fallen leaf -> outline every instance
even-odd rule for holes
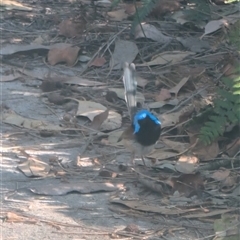
[[[110,91],[115,92],[120,99],[125,100],[125,90],[121,88],[109,88]],[[145,98],[143,94],[139,92],[137,92],[136,95],[136,101],[139,103],[143,104],[145,102]]]
[[[177,162],[175,166],[176,170],[179,172],[187,174],[194,173],[192,172],[196,171],[197,167],[198,167],[197,165],[198,161],[197,157],[193,156],[188,156],[184,155],[186,156],[181,156]]]
[[[31,11],[34,9],[32,8],[27,6],[17,1],[9,0],[4,0],[0,2],[0,6],[3,6],[5,9],[10,10],[14,10],[27,11]]]
[[[172,112],[174,113],[164,114],[159,115],[159,120],[160,118],[162,128],[173,126],[175,126],[179,121],[179,117],[181,114],[181,112]]]
[[[136,77],[137,85],[143,88],[149,83],[149,81],[141,77],[137,76]]]
[[[70,84],[74,84],[82,86],[89,87],[99,86],[106,85],[106,83],[102,82],[95,81],[88,79],[80,77],[75,76],[73,77],[66,76],[62,77],[64,76],[59,76],[58,80],[59,79],[62,79],[60,80],[64,83]]]
[[[99,67],[103,66],[106,62],[106,59],[103,57],[97,57],[89,64],[89,68],[91,66]]]
[[[189,143],[180,142],[172,141],[164,137],[161,138],[161,139],[164,144],[168,147],[172,148],[174,150],[179,152],[180,153],[184,152],[187,148],[188,150],[189,144]]]
[[[83,18],[81,21],[82,22],[75,22],[69,19],[65,19],[67,20],[63,20],[59,25],[59,29],[60,35],[62,35],[66,37],[75,37],[79,35],[85,30],[86,26],[86,23]]]
[[[61,43],[57,43],[59,44],[55,44],[48,46],[47,46],[36,44],[21,45],[11,44],[4,46],[0,51],[2,56],[3,55],[9,55],[14,54],[20,52],[37,51],[41,50],[41,52],[44,52],[45,49],[46,53],[48,50],[55,48],[64,48],[72,46],[70,45],[72,44]]]
[[[136,11],[135,4],[125,4],[125,10],[126,14],[128,14],[130,16],[134,15]],[[142,3],[140,2],[136,2],[137,7],[141,7],[142,5]]]
[[[240,138],[238,138],[234,139],[231,143],[228,144],[226,148],[227,148],[227,151],[226,151],[229,157],[233,157],[239,152],[240,146]]]
[[[62,184],[56,183],[50,183],[46,185],[39,185],[35,187],[30,187],[29,190],[36,194],[54,196],[60,196],[65,195],[72,192],[77,192],[82,194],[93,193],[103,191],[108,192],[115,191],[118,189],[113,184],[109,183],[105,183],[91,182],[87,181],[85,183],[83,182],[82,181],[80,185],[79,182],[75,182],[61,183]]]
[[[138,49],[137,44],[131,41],[121,40],[119,40],[115,42],[115,46],[114,51],[111,58],[110,63],[110,68],[113,69],[122,69],[123,65],[123,63],[127,62],[132,63],[133,61],[136,57],[138,53]]]
[[[186,48],[192,52],[196,52],[197,53],[210,49],[211,47],[207,41],[204,41],[198,38],[194,37],[185,37],[187,38],[180,37],[175,38]]]
[[[89,118],[92,122],[94,119],[94,118],[100,114],[101,114],[107,110],[107,108],[101,104],[99,103],[88,101],[81,101],[77,100],[76,98],[76,101],[78,101],[78,105],[77,116],[83,116]],[[113,111],[109,111],[107,119],[103,121],[103,122],[100,128],[101,131],[108,130],[113,130],[117,128],[121,127],[122,122],[122,118],[120,114]]]
[[[190,140],[190,144],[193,146],[192,151],[194,155],[198,156],[199,159],[204,160],[214,159],[219,153],[219,146],[217,141],[213,142],[209,145],[206,145],[197,139],[199,138],[194,134],[190,134],[188,131],[188,133]]]
[[[174,177],[170,179],[169,183],[172,187],[174,191],[177,191],[187,197],[190,197],[197,194],[198,195],[200,191],[204,189],[204,184],[203,179],[200,173],[198,172],[194,174],[182,174],[182,175],[178,177]]]
[[[168,89],[166,89],[162,88],[160,91],[160,92],[155,98],[156,101],[164,101],[171,98],[171,95]]]
[[[228,169],[220,169],[222,170],[218,170],[214,172],[211,176],[212,178],[218,181],[222,181],[224,180],[229,176],[230,172]]]
[[[19,213],[9,212],[8,211],[6,218],[6,222],[15,223],[13,222],[17,223],[15,222],[20,223],[26,223],[35,224],[39,221],[33,218],[29,218],[25,216],[20,215]]]
[[[108,12],[107,15],[112,19],[110,20],[121,21],[124,19],[127,19],[128,15],[125,10],[126,9],[119,9],[119,10]]]
[[[153,109],[156,108],[160,108],[166,105],[168,105],[175,106],[179,104],[179,100],[177,98],[173,98],[175,99],[172,99],[168,101],[163,101],[153,102],[149,104],[148,103],[148,107]]]
[[[68,66],[73,66],[76,62],[78,57],[78,53],[80,49],[79,47],[75,46],[75,47],[59,48],[51,49],[48,53],[48,54],[47,58],[50,65],[55,65],[58,63],[62,62],[67,63]]]
[[[78,60],[81,62],[86,63],[90,61],[91,59],[91,57],[84,55],[79,55]]]
[[[165,215],[177,215],[189,212],[189,209],[170,208],[166,208],[165,206],[161,206],[151,205],[145,203],[138,200],[127,200],[125,199],[123,200],[115,198],[110,200],[110,203],[121,204],[131,209],[134,209],[134,211],[146,212],[150,212],[157,213]],[[226,213],[226,210],[225,211]]]
[[[163,160],[174,157],[178,155],[179,154],[175,152],[170,149],[155,149],[151,152],[153,153],[148,154],[147,157],[159,160]]]
[[[109,114],[109,110],[107,108],[106,110],[98,115],[96,115],[93,119],[92,124],[91,122],[91,127],[96,130],[98,130],[106,119],[107,119]]]
[[[2,75],[0,78],[0,82],[5,82],[17,80],[17,79],[22,77],[23,76],[19,73],[17,72],[13,72],[15,73],[7,75]]]
[[[94,118],[100,114],[106,111],[107,109],[106,107],[99,103],[94,102],[90,101],[83,101],[77,100],[78,102],[78,110],[76,114],[78,116],[83,116],[89,118],[92,122]]]
[[[178,93],[182,87],[186,84],[190,77],[189,75],[189,77],[185,77],[182,79],[181,80],[177,85],[169,90],[169,92],[175,94],[175,97],[177,97]]]
[[[157,65],[174,64],[180,62],[186,57],[195,54],[192,52],[185,52],[177,51],[174,51],[170,52],[164,52],[153,57],[151,61],[149,62],[144,63],[140,64],[136,64],[136,66],[150,66]]]
[[[212,217],[226,213],[236,211],[236,208],[228,208],[226,209],[212,210],[209,212],[199,213],[193,214],[182,216],[184,218],[190,219],[203,218],[207,218]]]
[[[105,143],[107,145],[111,145],[115,146],[120,145],[122,146],[123,145],[123,141],[119,141],[120,136],[122,135],[123,131],[113,131],[115,132],[110,132],[106,143],[106,140]]]
[[[52,124],[42,120],[37,120],[33,119],[25,118],[13,112],[6,112],[8,113],[4,113],[0,116],[2,120],[2,122],[10,124],[17,126],[21,128],[24,128],[38,130],[47,130],[58,131],[62,131],[66,129],[55,124]]]
[[[207,23],[205,27],[205,32],[201,37],[201,38],[206,35],[214,32],[220,29],[224,26],[226,26],[226,28],[229,24],[227,20],[225,19],[221,19],[217,20],[213,20]]]
[[[180,11],[182,10],[175,12],[171,15],[172,20],[173,19],[177,21],[175,22],[178,23],[182,25],[190,21],[186,19],[186,17],[185,10]]]
[[[120,128],[122,124],[122,116],[118,113],[114,111],[109,111],[108,118],[103,122],[101,127],[100,128],[101,131],[110,131]]]
[[[154,26],[150,24],[149,24],[140,24],[136,26],[135,31],[135,39],[141,38],[145,38],[145,37],[153,40],[160,43],[164,44],[170,41],[172,38],[162,34],[160,30],[159,30]],[[142,25],[142,27],[140,26]]]
[[[40,160],[33,159],[29,158],[28,160],[18,165],[17,168],[24,173],[25,176],[30,177],[45,177],[49,174],[50,170],[50,166],[46,163]]]
[[[150,14],[150,16],[152,16],[158,19],[162,18],[162,17],[168,13],[171,14],[176,11],[180,9],[181,6],[179,1],[177,0],[158,0]]]

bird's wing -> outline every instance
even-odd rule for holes
[[[127,105],[129,113],[131,120],[133,120],[133,117],[136,111],[136,97],[137,87],[136,74],[135,65],[132,63],[130,64],[126,62],[124,65],[123,81],[125,90],[125,98]]]

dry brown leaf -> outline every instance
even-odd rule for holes
[[[139,9],[142,5],[142,2],[136,2],[135,4],[130,3],[132,4],[125,4],[125,8],[124,6],[126,14],[128,14],[130,16],[134,15],[136,11],[135,5],[136,3],[136,5]]]
[[[29,158],[28,160],[18,165],[18,169],[22,171],[23,172],[25,176],[30,177],[45,177],[49,174],[50,170],[50,166],[46,163],[42,161],[35,159],[33,159]]]
[[[17,79],[22,77],[22,75],[17,72],[15,72],[15,73],[7,75],[1,76],[0,78],[0,82],[4,82],[17,80]]]
[[[111,57],[110,63],[109,64],[111,69],[122,69],[124,61],[125,62],[132,63],[136,57],[139,51],[137,46],[136,43],[135,43],[131,41],[122,40],[118,40],[115,42],[115,46],[114,51]]]
[[[240,146],[240,138],[236,138],[238,139],[234,139],[231,143],[228,144],[226,148],[227,148],[227,151],[226,151],[228,155],[228,156],[233,157],[239,152]]]
[[[63,20],[59,25],[59,30],[60,34],[66,37],[75,37],[82,33],[85,29],[86,25],[86,23],[83,18],[81,22],[73,22],[72,20],[68,19],[65,20]]]
[[[92,123],[91,122],[91,127],[96,130],[98,130],[106,119],[107,119],[109,114],[109,110],[107,108],[106,111],[105,111],[94,117]]]
[[[19,213],[9,212],[8,212],[6,217],[6,221],[9,222],[14,223],[12,222],[17,222],[34,224],[38,222],[37,220],[33,218],[29,218],[21,215]]]
[[[235,189],[236,184],[238,184],[237,177],[230,175],[224,179],[221,183],[221,190],[223,191],[225,190],[225,192],[228,192],[229,188],[231,190],[233,190],[233,186]],[[223,189],[224,187],[225,189]]]
[[[48,52],[48,56],[47,58],[50,65],[55,65],[58,63],[62,62],[67,63],[68,66],[74,66],[75,62],[76,63],[78,55],[80,48],[76,46],[75,47],[59,48],[52,49]]]
[[[60,131],[62,131],[66,129],[62,127],[61,127],[56,124],[52,124],[45,121],[37,120],[33,119],[25,118],[13,112],[8,112],[1,115],[2,122],[10,124],[17,126],[21,128],[24,128],[38,130]]]
[[[140,24],[136,26],[135,31],[135,39],[141,38],[145,38],[145,37],[153,40],[160,43],[164,44],[170,41],[172,38],[165,35],[161,33],[161,31],[157,29],[154,25],[149,24]],[[142,27],[140,26],[142,25]]]
[[[219,146],[217,141],[213,142],[209,145],[206,146],[205,144],[200,141],[199,140],[196,135],[188,133],[188,134],[190,138],[190,144],[193,146],[192,151],[194,155],[198,156],[199,159],[204,160],[214,159],[219,153]]]
[[[148,154],[147,157],[159,160],[164,160],[169,158],[174,157],[178,155],[179,154],[175,152],[170,149],[154,149],[152,153]]]
[[[177,215],[189,212],[190,211],[194,211],[194,210],[175,208],[166,208],[165,206],[161,206],[151,205],[145,203],[138,200],[127,200],[115,199],[117,198],[110,200],[111,203],[120,204],[121,204],[129,208],[134,209],[134,211],[146,212],[150,212],[157,213],[165,215]]]
[[[122,116],[118,113],[114,111],[109,111],[108,118],[105,120],[100,128],[101,131],[108,131],[117,129],[121,127],[122,123]]]
[[[106,111],[107,109],[106,107],[99,103],[94,102],[90,101],[79,101],[76,99],[78,102],[78,110],[76,115],[79,116],[84,116],[88,118],[89,118],[92,122],[94,118],[100,114]]]
[[[165,14],[169,13],[173,14],[172,13],[180,9],[181,6],[178,0],[159,0],[158,2],[153,9],[150,14],[150,16],[157,18],[163,17]]]
[[[179,142],[173,141],[168,139],[164,137],[161,138],[161,139],[163,143],[174,150],[179,152],[180,153],[184,152],[187,148],[188,150],[189,144],[190,143]]]
[[[181,156],[175,166],[176,170],[182,173],[188,174],[192,173],[196,170],[198,166],[197,165],[198,161],[197,157],[193,156],[188,156],[184,155],[186,156]]]
[[[183,194],[187,197],[189,197],[193,195],[194,194],[198,194],[200,190],[203,190],[204,188],[204,184],[203,179],[200,173],[198,172],[199,173],[191,174],[184,174],[178,177],[175,177],[168,181],[170,185],[173,189],[174,191],[178,191],[179,193]]]
[[[81,101],[77,100],[76,98],[76,101],[78,101],[78,110],[76,115],[79,116],[84,116],[88,118],[92,121],[93,121],[95,117],[102,113],[106,111],[107,109],[106,107],[99,103],[94,102],[90,101]],[[107,119],[102,123],[100,129],[101,131],[108,130],[113,130],[118,128],[121,127],[122,122],[122,118],[120,114],[116,112],[112,111],[110,111],[109,110]]]
[[[169,90],[169,92],[175,94],[176,98],[177,97],[178,93],[182,87],[186,84],[190,77],[189,75],[189,77],[185,77],[182,79],[181,80],[177,85]]]
[[[108,12],[107,15],[112,19],[110,20],[121,21],[124,19],[127,19],[128,15],[125,10],[126,9],[119,9],[119,10]]]
[[[136,66],[150,66],[157,65],[174,64],[180,62],[185,58],[190,55],[192,55],[195,53],[191,52],[173,51],[169,52],[164,52],[153,57],[151,61],[150,62],[146,62],[141,64],[136,64]]]
[[[160,108],[166,105],[169,105],[174,106],[178,105],[179,101],[176,97],[175,99],[172,99],[168,101],[163,101],[153,102],[148,104],[148,107],[152,109],[153,108]]]
[[[171,98],[171,95],[168,89],[166,89],[162,88],[160,91],[160,92],[155,98],[156,101],[164,101]]]
[[[183,216],[181,217],[191,219],[202,218],[207,218],[219,215],[230,212],[235,211],[236,211],[236,208],[228,208],[228,209],[212,210],[209,212],[200,213],[192,214]]]
[[[143,88],[148,84],[148,80],[145,79],[141,77],[137,76],[136,77],[137,85]]]
[[[97,57],[89,64],[89,68],[91,66],[99,67],[103,66],[106,62],[106,59],[103,57]]]
[[[218,170],[214,172],[211,176],[212,178],[218,181],[222,181],[224,180],[229,176],[230,172],[228,169],[220,169],[222,170]]]
[[[179,117],[181,114],[181,112],[172,112],[174,113],[164,114],[159,115],[159,120],[160,118],[162,128],[173,126],[175,126],[179,121]]]

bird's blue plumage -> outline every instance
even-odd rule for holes
[[[139,120],[142,120],[146,118],[147,117],[148,117],[157,125],[161,125],[161,123],[156,116],[155,116],[150,112],[147,110],[143,109],[143,110],[138,111],[135,115],[133,119],[134,134],[138,132],[139,132],[140,128]]]

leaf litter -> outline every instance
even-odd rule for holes
[[[62,97],[63,102],[58,104],[50,99],[43,105],[53,117],[51,122],[37,113],[26,114],[12,104],[10,108],[16,110],[7,112],[4,108],[1,112],[3,124],[7,123],[11,128],[16,127],[39,138],[39,145],[43,140],[41,131],[52,131],[58,134],[49,135],[50,142],[61,136],[75,138],[80,142],[82,151],[78,150],[80,158],[87,163],[80,166],[64,167],[60,160],[47,163],[40,157],[30,157],[18,164],[18,168],[26,177],[47,182],[43,185],[29,187],[33,193],[51,196],[69,194],[73,192],[94,194],[100,191],[113,191],[115,198],[110,198],[108,207],[113,212],[124,211],[125,217],[131,216],[132,213],[147,219],[149,213],[177,217],[182,220],[192,219],[215,222],[213,234],[219,235],[219,231],[225,231],[225,235],[236,235],[235,227],[229,234],[229,229],[223,228],[219,222],[235,221],[235,218],[224,218],[225,214],[233,214],[237,207],[239,171],[236,164],[239,153],[239,140],[228,135],[206,146],[200,142],[198,136],[200,128],[197,124],[191,129],[188,125],[207,105],[199,102],[205,97],[214,96],[215,77],[226,73],[218,65],[218,56],[222,56],[229,63],[228,56],[221,53],[225,51],[231,52],[230,48],[224,48],[222,44],[214,46],[214,52],[211,51],[212,43],[217,41],[218,34],[226,34],[223,24],[223,19],[229,23],[234,22],[231,17],[221,18],[210,12],[208,18],[200,17],[199,21],[194,21],[193,16],[187,15],[182,2],[177,2],[178,7],[174,9],[175,13],[165,18],[166,22],[175,18],[185,29],[190,37],[184,37],[181,33],[182,28],[174,23],[175,29],[164,28],[160,25],[146,23],[142,25],[144,34],[139,24],[135,31],[136,42],[129,35],[129,29],[123,20],[133,13],[125,8],[110,10],[105,8],[107,15],[118,22],[118,28],[102,26],[105,32],[95,32],[86,22],[92,22],[90,14],[79,20],[68,15],[58,26],[61,38],[49,39],[51,45],[47,46],[35,44],[29,45],[6,43],[1,50],[1,56],[19,60],[28,59],[27,67],[32,66],[32,70],[24,67],[16,67],[18,79],[11,73],[4,72],[3,84],[8,84],[23,77],[29,77],[27,81],[41,81],[40,88],[43,92],[32,97],[43,97],[47,93]],[[118,158],[124,161],[127,157],[122,142],[118,142],[124,125],[129,123],[129,119],[121,116],[126,110],[123,85],[121,80],[122,64],[126,61],[136,63],[138,73],[141,77],[137,76],[138,87],[137,100],[143,106],[152,109],[162,122],[162,135],[154,151],[147,156],[151,161],[150,168],[146,169],[138,166],[132,170],[119,164]],[[66,113],[64,109],[66,105],[66,100],[79,104],[68,127],[63,117]],[[86,50],[88,64],[84,71],[80,70],[85,61],[78,61],[80,48]],[[51,71],[43,66],[39,70],[34,64],[41,66],[43,54],[51,66]],[[123,191],[116,187],[115,183],[125,183],[130,191]],[[139,186],[156,193],[139,194]],[[199,75],[192,71],[193,67],[207,69]],[[48,183],[50,176],[59,181],[52,184]],[[135,232],[139,239],[148,235]],[[200,89],[205,87],[206,95],[199,94]],[[112,97],[102,94],[107,91],[114,93]],[[157,86],[153,84],[159,76],[161,80]],[[79,177],[82,181],[73,181],[73,176]],[[114,170],[107,169],[111,164],[115,166]],[[71,96],[61,95],[65,90]],[[204,61],[212,57],[216,57],[210,62]],[[133,179],[137,182],[135,186],[131,185]],[[59,64],[61,62],[66,63],[67,67]],[[32,92],[39,90],[31,87]],[[8,216],[13,219],[19,216]],[[155,45],[147,39],[155,41]],[[101,13],[101,19],[106,17]],[[96,43],[95,37],[100,38]],[[165,67],[170,71],[164,72]],[[205,21],[206,26],[200,24]],[[32,36],[33,43],[36,36]],[[54,51],[58,50],[49,58]],[[11,99],[6,101],[11,103]],[[90,153],[94,153],[92,158]],[[86,154],[88,158],[84,160]]]

